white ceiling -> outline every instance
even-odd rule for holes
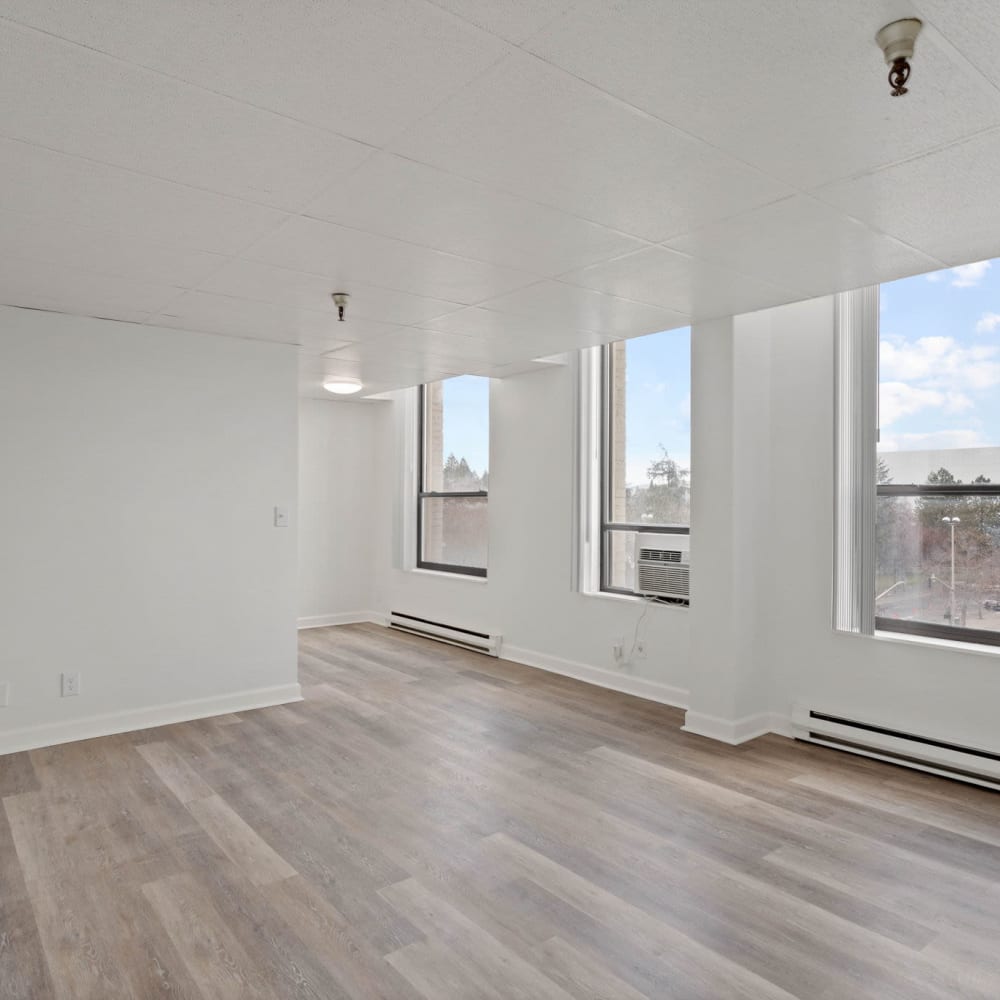
[[[369,394],[465,371],[503,377],[571,349],[1000,254],[1000,23],[993,0],[755,0],[284,0],[88,0],[0,0],[0,303],[301,345],[302,391],[319,396],[324,375],[360,376]],[[925,19],[907,97],[891,100],[874,34],[885,21],[914,14]],[[333,290],[351,292],[347,323],[336,323]]]

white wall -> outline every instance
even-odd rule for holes
[[[0,307],[0,681],[9,684],[10,704],[0,710],[0,751],[297,698],[295,649],[296,351],[290,347]],[[82,695],[60,698],[60,673],[81,671]],[[286,504],[294,517],[290,528],[273,527],[273,506]]]
[[[489,570],[488,581],[402,569],[398,498],[405,475],[406,451],[402,436],[403,396],[393,402],[393,420],[384,427],[381,474],[376,491],[382,498],[379,567],[376,583],[377,601],[383,611],[396,610],[503,635],[505,656],[576,674],[678,704],[687,701],[689,626],[687,609],[649,606],[642,628],[648,655],[624,667],[615,666],[611,645],[623,636],[629,646],[644,603],[607,596],[586,596],[574,591],[572,581],[574,478],[573,468],[575,387],[572,366],[555,366],[546,370],[491,382],[491,447],[489,517]]]
[[[367,618],[377,607],[374,591],[376,564],[376,529],[385,529],[376,519],[374,502],[377,455],[383,441],[382,426],[390,404],[381,403],[304,399],[299,404],[299,541],[298,613],[300,626],[331,624]]]

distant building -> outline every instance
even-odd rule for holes
[[[964,483],[971,483],[979,476],[986,476],[994,483],[1000,483],[1000,447],[912,451],[880,452],[879,456],[888,466],[891,482],[895,484],[917,484],[926,482],[929,473],[945,468],[958,480]]]

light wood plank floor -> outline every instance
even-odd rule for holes
[[[732,749],[679,732],[679,711],[367,625],[303,632],[300,659],[304,703],[0,757],[0,998],[321,998],[579,1000],[757,1000],[949,1000],[1000,996],[1000,795],[773,737]]]

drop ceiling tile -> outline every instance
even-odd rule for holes
[[[139,322],[180,294],[180,290],[164,284],[127,280],[82,268],[4,256],[0,261],[0,304],[48,310],[84,316]]]
[[[960,52],[980,72],[996,86],[1000,86],[1000,66],[997,61],[997,53],[1000,48],[1000,27],[995,0],[964,0],[960,4],[950,0],[919,0],[919,16]],[[914,74],[919,65],[914,59]],[[918,78],[914,76],[915,85]]]
[[[341,289],[325,277],[247,260],[233,260],[215,273],[201,286],[201,290],[237,297],[297,306],[307,309],[334,312],[331,293]],[[419,323],[461,308],[459,304],[360,283],[353,280],[344,290],[350,294],[345,321],[348,329],[355,320],[362,319],[401,325]]]
[[[565,355],[560,355],[553,359],[535,359],[507,364],[490,366],[477,373],[492,378],[504,379],[512,376],[543,371],[550,371],[554,368],[566,364]]]
[[[493,33],[518,45],[537,32],[572,5],[572,0],[431,0],[436,4]]]
[[[796,298],[791,290],[662,247],[654,247],[562,275],[560,280],[607,294],[667,308],[697,319],[739,314]]]
[[[767,3],[706,3],[702,0],[641,0],[612,5],[603,0],[583,0],[528,43],[530,49],[555,65],[801,189],[869,170],[939,146],[1000,122],[1000,96],[928,26],[919,39],[909,94],[901,101],[890,99],[883,60],[873,37],[884,23],[916,12],[898,0],[873,4],[868,0],[831,0],[820,5],[793,0],[771,0]],[[978,9],[996,36],[996,5],[982,3]],[[953,20],[965,22],[964,4],[934,0],[951,10]],[[981,50],[995,68],[995,48],[985,35]]]
[[[465,369],[478,364],[503,364],[524,356],[524,343],[508,339],[482,339],[454,334],[411,328],[404,328],[391,333],[340,349],[329,356],[337,360],[369,361],[390,366],[402,364],[421,364],[431,361]]]
[[[321,3],[276,3],[271,0],[247,0],[206,3],[201,0],[92,0],[78,4],[57,0],[4,0],[5,16],[204,87],[377,146],[477,76],[508,49],[501,40],[429,3],[388,0],[337,0]]]
[[[889,280],[941,267],[937,261],[892,238],[877,233],[812,198],[797,196],[730,220],[705,227],[693,233],[669,242],[669,248],[790,288],[801,299]]]
[[[304,210],[309,215],[466,257],[519,268],[550,276],[641,247],[641,241],[598,225],[401,157],[378,153],[345,180],[336,184]]]
[[[151,319],[155,325],[174,328],[292,344],[337,344],[343,341],[336,329],[335,317],[327,313],[194,291],[183,293]]]
[[[867,176],[837,183],[820,189],[815,193],[818,198],[878,229],[889,232],[944,264],[955,265],[1000,256],[1000,203],[995,195],[997,179],[1000,174],[1000,132],[994,131],[934,153],[897,165]]]
[[[193,287],[226,262],[227,258],[215,254],[163,246],[138,237],[109,233],[25,214],[0,210],[0,255],[21,258],[55,266],[83,267],[127,281],[149,282],[187,288]]]
[[[563,330],[584,330],[618,338],[625,338],[685,325],[689,319],[686,315],[657,306],[616,297],[562,282],[544,281],[483,303],[482,308],[522,317]]]
[[[524,53],[513,54],[388,145],[390,151],[490,185],[638,237],[657,242],[702,223],[726,217],[787,195],[792,190],[746,165]]]
[[[499,345],[501,350],[512,349],[515,357],[532,358],[607,342],[615,337],[592,331],[576,329],[548,319],[471,307],[425,323],[424,327],[430,330],[459,335]]]
[[[366,146],[134,66],[47,35],[0,21],[0,135],[165,179],[275,207],[295,209],[326,185],[332,176],[358,166],[371,151]]]
[[[162,245],[223,254],[233,254],[278,225],[287,215],[275,210],[17,142],[0,138],[0,208],[106,233],[137,237]]]
[[[335,286],[349,291],[354,281],[362,282],[464,305],[472,304],[537,280],[532,274],[465,258],[312,219],[297,217],[289,220],[274,233],[257,244],[243,256],[280,267],[323,275]]]

